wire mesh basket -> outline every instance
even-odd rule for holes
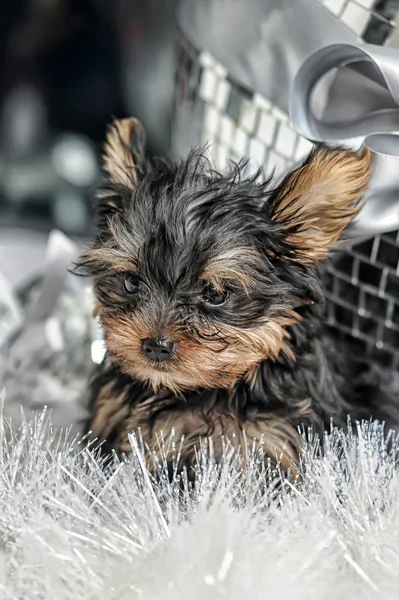
[[[308,154],[313,145],[294,131],[287,114],[271,103],[263,96],[237,83],[213,56],[194,47],[182,35],[180,41],[175,101],[173,150],[176,155],[184,155],[193,146],[204,143],[218,168],[224,168],[229,159],[237,160],[248,156],[250,171],[262,166],[266,175],[273,172],[281,174]],[[326,313],[329,324],[345,336],[350,336],[375,360],[391,371],[399,373],[399,230],[367,239],[348,247],[332,261],[326,264],[323,271],[327,297]],[[320,0],[323,5],[365,41],[381,45],[387,43],[395,28],[394,20],[399,9],[399,0]]]

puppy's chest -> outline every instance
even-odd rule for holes
[[[287,378],[279,378],[269,373],[266,381],[262,377],[255,389],[251,389],[245,384],[240,384],[233,390],[214,389],[192,392],[183,397],[176,397],[171,392],[164,390],[156,394],[150,391],[147,386],[111,371],[100,377],[98,383],[93,382],[92,391],[92,416],[90,427],[93,436],[102,440],[112,440],[112,445],[120,452],[130,452],[129,434],[133,431],[138,432],[145,442],[152,442],[160,434],[167,438],[172,434],[178,441],[182,436],[186,439],[212,436],[238,439],[243,435],[243,431],[251,431],[254,437],[259,437],[263,431],[275,428],[280,420],[294,424],[311,417],[313,410],[313,403],[308,391],[301,385],[296,385]]]

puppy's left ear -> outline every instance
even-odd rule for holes
[[[290,249],[288,258],[310,265],[327,257],[330,246],[336,242],[345,228],[362,209],[361,199],[369,182],[371,171],[370,153],[366,148],[358,153],[348,150],[321,147],[313,151],[303,165],[287,176],[270,199],[271,220],[280,226],[280,233]]]
[[[105,169],[108,173],[112,182],[116,184],[122,185],[132,190],[136,187],[140,178],[144,174],[146,137],[142,124],[136,118],[125,118],[127,119],[115,120],[108,128],[104,147],[103,164]]]

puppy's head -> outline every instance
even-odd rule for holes
[[[136,119],[115,121],[108,131],[104,162],[110,181],[100,193],[98,233],[94,246],[80,258],[79,270],[94,276],[99,312],[111,358],[119,363],[124,371],[156,388],[164,386],[176,392],[201,387],[231,387],[241,378],[251,379],[259,364],[266,359],[274,360],[281,355],[294,359],[289,342],[289,328],[302,318],[304,306],[323,299],[315,268],[361,208],[359,201],[368,182],[370,163],[366,150],[359,154],[346,150],[317,149],[275,188],[255,177],[246,178],[241,164],[222,174],[214,172],[200,152],[193,152],[186,161],[176,164],[146,159],[144,131]]]

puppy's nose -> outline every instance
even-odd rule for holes
[[[167,338],[159,339],[151,338],[147,338],[142,343],[142,350],[146,357],[154,361],[163,361],[170,360],[173,356],[175,349],[175,345],[174,341]]]

